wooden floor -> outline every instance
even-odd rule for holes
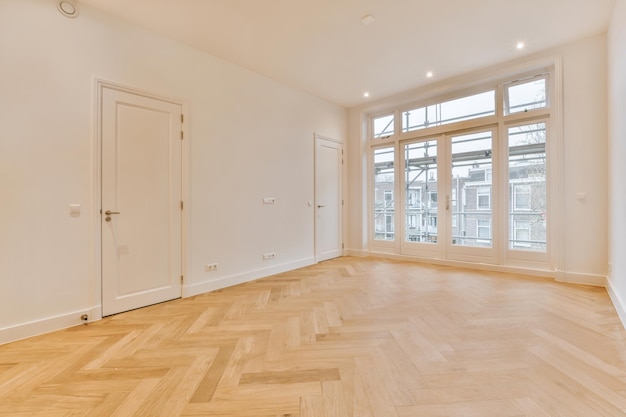
[[[626,415],[626,334],[604,289],[555,283],[551,280],[367,258],[347,257],[208,294],[149,307],[55,333],[0,346],[0,416],[109,417],[135,416],[158,417],[196,416],[313,417],[366,416],[385,417],[445,416],[466,417],[585,417]]]

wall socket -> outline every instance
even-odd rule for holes
[[[266,260],[274,259],[276,255],[274,252],[269,252],[271,253],[267,253],[263,254],[263,259]]]
[[[213,263],[205,265],[205,271],[213,271],[218,269],[218,263]]]

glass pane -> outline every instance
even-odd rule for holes
[[[374,150],[374,206],[374,240],[394,240],[395,219],[394,198],[394,147],[388,147]]]
[[[477,222],[477,231],[478,231],[477,235],[479,239],[490,239],[491,235],[490,226],[490,221],[487,219],[478,219]]]
[[[511,114],[521,112],[525,112],[533,109],[547,107],[547,93],[546,95],[547,80],[546,76],[541,76],[541,77],[525,83],[511,85],[506,87],[508,100],[508,107],[504,109],[506,114]]]
[[[482,132],[452,137],[452,177],[450,194],[449,209],[452,215],[452,244],[460,246],[487,247],[492,247],[492,236],[491,232],[492,210],[491,206],[492,192],[492,132]]]
[[[531,233],[530,222],[526,221],[519,220],[514,222],[514,239],[518,247],[528,249],[531,245],[530,241],[531,237]]]
[[[485,92],[429,106],[418,108],[404,112],[402,120],[402,131],[405,132],[467,120],[493,115],[495,114],[495,90]]]
[[[477,209],[487,210],[491,208],[491,187],[478,187],[476,191],[477,193]]]
[[[394,134],[394,114],[375,118],[373,120],[373,137],[376,139],[385,138],[390,136]]]
[[[404,237],[405,241],[431,243],[437,243],[437,140],[431,140],[423,142],[408,144],[404,146],[405,170],[405,203],[406,227]]]
[[[546,141],[546,127],[545,122],[514,127],[508,129],[509,156],[509,249],[540,251],[546,252],[547,220],[546,153],[545,147]]]

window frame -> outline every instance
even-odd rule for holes
[[[370,117],[370,136],[371,140],[378,140],[378,141],[387,139],[396,135],[397,134],[396,130],[397,118],[396,112],[387,112]],[[392,118],[391,122],[386,125],[391,126],[392,130],[390,134],[383,136],[384,130],[377,136],[375,127],[376,121],[388,117]]]
[[[504,143],[508,126],[536,122],[546,122],[546,155],[550,160],[546,186],[549,199],[557,200],[549,203],[546,216],[551,219],[560,219],[556,211],[563,203],[562,187],[558,185],[559,178],[555,173],[560,172],[563,148],[559,123],[562,104],[559,94],[562,82],[560,57],[540,58],[530,65],[517,65],[507,72],[494,73],[487,81],[474,83],[472,87],[463,86],[448,93],[433,89],[433,93],[420,100],[400,103],[394,110],[394,135],[374,140],[369,133],[363,136],[364,150],[367,154],[380,147],[395,147],[396,157],[396,174],[395,183],[397,199],[403,201],[402,205],[396,207],[396,230],[406,230],[405,200],[406,196],[402,174],[402,147],[404,143],[442,138],[451,133],[485,128],[491,126],[497,131],[498,141]],[[497,162],[494,158],[493,175],[494,181],[490,204],[494,208],[494,194],[497,189],[500,212],[492,218],[491,231],[493,240],[498,239],[497,254],[491,259],[484,261],[468,256],[466,261],[505,266],[526,266],[539,270],[545,269],[550,270],[562,260],[562,255],[552,249],[562,244],[563,232],[563,221],[548,221],[546,252],[542,253],[510,252],[508,244],[510,230],[506,225],[507,214],[502,207],[509,207],[508,193],[508,183],[503,176],[506,165],[502,157],[507,153],[506,146],[502,145]],[[406,132],[402,132],[402,112],[435,102],[444,102],[488,90],[496,86],[496,115],[477,119]],[[504,115],[504,86],[516,82],[524,83],[539,75],[546,76],[546,107]],[[447,256],[445,249],[436,253],[425,254],[410,247],[415,241],[404,245],[404,231],[401,236],[397,232],[393,244],[381,252],[402,255],[435,257],[445,262],[456,260]],[[448,236],[441,233],[441,229],[451,227],[450,220],[446,226],[441,212],[444,205],[442,199],[442,204],[437,204],[440,211],[439,225],[440,243],[444,244]],[[365,108],[361,113],[365,123],[366,118],[381,116],[392,112],[381,112],[382,102],[371,107],[378,106],[375,113],[369,113]],[[375,252],[379,251],[377,243],[370,240],[369,248]],[[447,190],[438,186],[438,194],[445,199]],[[460,205],[467,196],[462,190],[458,201]],[[422,204],[428,203],[427,197],[422,190]],[[370,229],[373,216],[363,227]],[[496,175],[500,176],[497,188],[495,182]],[[369,197],[373,188],[369,187],[366,192]],[[500,174],[496,174],[496,165],[500,166]],[[367,211],[374,207],[369,204]]]
[[[548,72],[541,74],[535,74],[520,78],[503,84],[503,106],[504,104],[503,111],[505,117],[519,114],[523,114],[539,110],[550,109],[550,73]],[[539,79],[544,79],[546,95],[546,105],[542,107],[536,107],[529,109],[511,112],[510,107],[510,96],[509,89],[526,84]]]
[[[462,122],[474,120],[497,115],[498,111],[497,88],[493,87],[474,91],[468,94],[461,94],[442,100],[435,100],[409,108],[405,108],[399,111],[399,134],[408,134],[425,130],[434,127],[441,127]],[[408,113],[420,110],[425,110],[425,116],[427,119],[428,109],[432,107],[440,107],[449,103],[478,96],[486,93],[493,93],[493,113],[486,114],[482,116],[474,117],[469,117],[476,114],[469,114],[451,119],[434,121],[429,123],[426,119],[423,125],[417,125],[418,128],[410,129],[410,126],[405,126],[405,120]]]

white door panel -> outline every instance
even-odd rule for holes
[[[342,256],[343,252],[342,233],[342,145],[336,142],[316,137],[315,160],[315,225],[316,229],[315,242],[316,260],[320,262],[329,259]]]
[[[486,128],[446,136],[447,155],[449,162],[446,174],[445,193],[441,200],[445,203],[448,229],[449,233],[446,237],[446,255],[448,259],[475,262],[488,261],[496,264],[497,230],[497,222],[493,221],[495,213],[499,212],[497,203],[499,199],[497,183],[497,166],[492,162],[498,151],[496,129]]]
[[[102,97],[102,232],[102,303],[104,316],[180,297],[181,293],[181,187],[181,106],[176,104],[104,87]]]

